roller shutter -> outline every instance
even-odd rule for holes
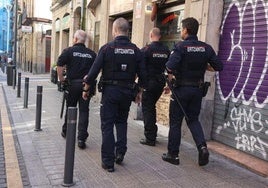
[[[268,60],[267,56],[268,42],[268,20],[267,16],[268,0],[264,0],[231,1],[224,1],[224,13],[221,30],[219,53],[220,58],[224,64],[224,70],[217,75],[217,85],[215,98],[214,117],[214,121],[212,131],[212,138],[220,142],[255,156],[264,160],[268,161],[268,94]]]

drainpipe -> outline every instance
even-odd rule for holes
[[[14,34],[14,56],[13,60],[16,67],[17,65],[17,24],[18,8],[18,0],[15,0],[15,7],[14,12],[15,10],[14,27],[15,25],[14,31],[15,29]]]
[[[81,13],[81,20],[80,29],[85,30],[85,18],[86,14],[85,7],[86,9],[85,4],[85,0],[82,0]]]

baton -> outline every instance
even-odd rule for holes
[[[173,89],[173,86],[169,80],[167,76],[166,77],[166,81],[174,97],[176,102],[177,102],[183,113],[187,122],[188,122],[189,119],[181,103],[180,102],[180,101]]]

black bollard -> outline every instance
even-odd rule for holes
[[[29,86],[29,77],[26,77],[25,80],[25,84],[24,99],[24,108],[28,108],[28,100]]]
[[[35,131],[39,131],[43,130],[41,128],[41,120],[42,104],[42,93],[43,87],[41,86],[37,86],[37,90],[36,103],[36,118],[35,127]]]
[[[62,185],[62,186],[67,187],[73,186],[75,184],[73,181],[73,174],[74,164],[75,144],[76,127],[77,119],[77,107],[68,107],[67,116],[67,126],[66,145],[65,161],[64,174],[64,179]]]
[[[21,94],[21,72],[19,72],[18,75],[18,81],[17,92],[17,96],[18,98],[22,96],[20,96]]]

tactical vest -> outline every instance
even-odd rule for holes
[[[153,76],[162,74],[164,72],[165,68],[165,63],[167,62],[169,55],[169,50],[166,46],[159,44],[157,45],[153,43],[152,44],[147,46],[146,59],[146,66],[148,74],[149,77],[153,77]]]
[[[134,82],[137,70],[137,60],[136,56],[137,52],[135,51],[140,50],[133,44],[129,43],[126,45],[116,44],[118,43],[114,42],[110,45],[108,45],[106,53],[106,58],[107,58],[105,62],[102,74],[103,78],[104,81],[111,80],[115,81],[114,80],[130,82]]]
[[[186,41],[179,45],[179,47],[182,53],[182,61],[181,59],[182,64],[175,73],[176,81],[195,82],[203,82],[204,79],[204,75],[207,67],[208,59],[208,54],[206,50],[207,46],[203,43],[199,41],[191,42]]]

